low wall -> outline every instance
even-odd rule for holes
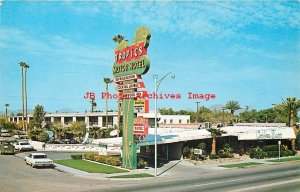
[[[55,151],[75,152],[98,152],[100,151],[100,147],[96,145],[74,144],[46,144],[45,146],[45,150],[43,147],[43,142],[33,141],[29,141],[32,146],[33,146],[35,150]]]

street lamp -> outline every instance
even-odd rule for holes
[[[157,175],[157,97],[155,96],[154,98],[155,100],[155,139],[154,137],[155,143],[155,178]],[[153,76],[155,83],[155,95],[158,95],[157,94],[157,92],[160,85],[163,80],[169,75],[171,75],[172,80],[173,79],[175,78],[175,74],[174,74],[171,72],[168,73],[160,79],[159,80],[157,79],[158,77],[157,75],[153,75]]]

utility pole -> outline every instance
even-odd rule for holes
[[[225,124],[224,113],[225,109],[223,106],[221,109],[223,111],[222,116],[223,114],[222,121],[224,127]]]
[[[198,127],[198,115],[199,103],[201,102],[197,101],[199,102],[194,102],[197,104],[196,115],[196,123]]]
[[[9,104],[6,103],[5,106],[5,117],[7,123],[8,121],[8,110]]]
[[[97,105],[95,101],[94,100],[96,99],[92,98],[90,102],[91,104],[91,112],[94,112],[94,107],[98,106]]]
[[[118,95],[118,102],[117,100],[118,106],[118,120],[117,125],[118,123],[117,127],[118,125],[117,130],[117,137],[119,137],[121,128],[120,127],[121,110],[121,98],[120,97],[122,96]]]

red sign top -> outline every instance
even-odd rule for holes
[[[125,48],[120,51],[121,50],[116,50],[115,53],[115,62],[119,64],[120,64],[126,61],[127,62],[131,61],[132,60],[138,60],[141,56],[146,55],[147,55],[147,50],[144,46],[144,42],[142,42],[137,45],[133,45],[127,48]]]

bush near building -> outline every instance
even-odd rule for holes
[[[82,159],[82,155],[80,154],[73,154],[75,155],[71,155],[71,157],[73,160],[77,160]]]
[[[265,158],[272,158],[279,157],[279,149],[278,145],[269,145],[261,148],[257,147],[250,151],[250,158],[262,159]],[[294,156],[296,153],[296,151],[294,150],[289,150],[287,146],[283,145],[282,145],[280,149],[280,157],[290,156]]]
[[[121,166],[122,164],[121,158],[117,157],[111,157],[107,156],[99,155],[96,153],[86,153],[82,155],[83,159],[94,161],[101,163],[110,165],[115,166]]]

